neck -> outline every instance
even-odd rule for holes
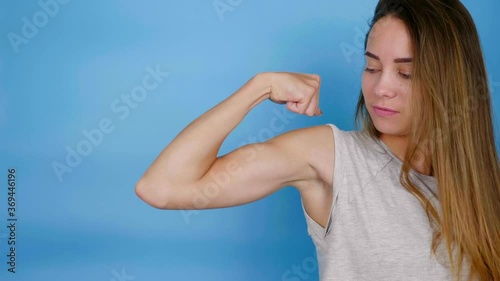
[[[406,152],[408,144],[408,136],[398,136],[383,134],[379,137],[386,145],[396,157],[398,157],[403,163],[404,156]],[[434,172],[430,163],[430,157],[424,153],[420,153],[413,161],[411,166],[413,170],[417,171],[419,173],[430,176],[434,176]]]

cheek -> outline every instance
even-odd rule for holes
[[[409,107],[410,103],[411,93],[411,88],[405,87],[400,92],[401,104],[406,107],[405,108]]]
[[[365,100],[368,99],[370,99],[371,94],[372,96],[374,85],[374,79],[371,77],[365,74],[362,77],[362,89]]]

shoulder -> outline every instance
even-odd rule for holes
[[[278,143],[282,146],[284,146],[293,151],[310,156],[318,156],[318,154],[324,153],[333,150],[333,145],[334,137],[332,128],[327,124],[323,125],[320,125],[297,129],[291,130],[275,137],[267,141],[269,143]]]
[[[356,165],[363,165],[372,158],[378,158],[383,150],[380,146],[377,141],[373,139],[361,131],[348,130],[343,130],[333,124],[329,123],[321,126],[312,127],[310,133],[312,139],[310,143],[309,151],[311,164],[319,174],[322,181],[327,183],[330,187],[333,183],[334,172],[336,168],[339,172],[349,166]]]
[[[297,141],[295,149],[300,150],[302,155],[313,169],[316,175],[314,179],[309,181],[299,182],[296,186],[301,195],[303,205],[307,215],[324,228],[325,228],[328,222],[329,214],[333,201],[334,189],[338,193],[342,187],[346,171],[350,174],[356,174],[358,170],[364,173],[372,170],[376,165],[370,166],[373,162],[370,158],[378,159],[377,154],[380,149],[377,145],[376,141],[359,131],[345,131],[332,124],[323,125],[292,131]]]
[[[325,180],[329,177],[326,171],[330,171],[333,169],[334,149],[334,139],[332,127],[327,124],[323,125],[320,125],[297,129],[286,132],[267,141],[268,143],[277,145],[281,147],[285,153],[296,156],[313,168],[316,174],[317,179]]]
[[[280,147],[284,153],[289,154],[291,160],[303,161],[313,168],[315,173],[314,179],[319,180],[331,186],[333,182],[333,174],[335,167],[335,162],[343,162],[338,164],[339,168],[345,163],[349,166],[346,162],[354,162],[351,164],[364,165],[366,161],[371,162],[371,159],[379,158],[385,151],[378,142],[360,131],[346,131],[339,129],[335,124],[325,124],[292,130],[268,140],[269,143],[274,144]]]
[[[333,184],[334,175],[340,177],[344,170],[352,172],[359,170],[365,171],[377,170],[384,166],[390,158],[386,150],[379,140],[373,138],[363,131],[347,130],[343,130],[333,124],[327,124],[319,126],[311,127],[307,132],[309,141],[307,150],[308,156],[308,160],[313,168],[317,171],[321,180],[329,186]]]

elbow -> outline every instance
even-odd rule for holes
[[[135,184],[135,192],[138,197],[143,201],[149,205],[155,208],[165,210],[170,209],[167,203],[168,202],[166,192],[168,190],[160,185],[153,185],[145,180],[146,179],[142,178]]]

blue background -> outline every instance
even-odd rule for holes
[[[16,47],[9,41],[8,33],[22,35],[23,17],[33,22],[42,9],[37,1],[3,1],[0,5],[0,169],[3,178],[0,191],[0,280],[277,280],[318,280],[318,271],[311,269],[315,251],[307,230],[298,192],[290,186],[260,201],[239,207],[191,212],[157,210],[142,202],[134,193],[135,183],[164,147],[191,121],[226,98],[257,73],[267,71],[289,71],[321,74],[323,80],[320,105],[324,112],[322,118],[296,115],[273,134],[313,125],[333,123],[345,130],[353,129],[353,114],[360,87],[360,79],[363,62],[362,40],[377,0],[329,1],[232,1],[232,10],[218,15],[213,1],[112,0],[108,1],[74,1],[60,6],[25,44]],[[492,0],[478,1],[464,1],[477,23],[492,84],[494,112],[498,113],[500,88],[499,18],[500,2]],[[225,141],[219,154],[228,153],[254,137],[263,142],[270,137],[264,133],[283,106],[266,101],[256,107]],[[7,273],[7,168],[15,168],[17,177],[16,202],[17,231],[16,274]],[[55,162],[66,165],[67,147],[74,149],[87,138],[81,132],[96,129],[106,117],[115,129],[104,136],[81,161],[59,179],[52,166]],[[112,109],[112,104],[120,101],[121,95],[129,95],[134,87],[142,84],[148,66],[170,73],[125,115]],[[282,277],[296,265],[305,275],[289,274],[287,279]],[[340,46],[351,48],[355,53],[346,56]]]

